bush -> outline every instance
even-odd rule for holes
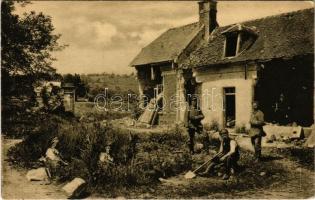
[[[186,138],[181,133],[179,129],[171,130],[164,133],[157,133],[139,136],[126,130],[115,128],[109,125],[104,125],[97,123],[70,121],[53,119],[40,128],[36,133],[32,134],[21,143],[11,150],[12,160],[17,160],[30,168],[41,156],[45,155],[46,149],[51,146],[51,140],[57,136],[59,141],[56,147],[59,152],[61,157],[69,165],[55,168],[49,165],[51,173],[56,180],[61,182],[68,181],[76,177],[80,177],[84,179],[93,187],[99,187],[104,188],[110,186],[144,185],[157,182],[158,178],[171,176],[187,170],[191,168],[191,157],[186,146]],[[110,154],[114,160],[113,164],[100,163],[99,159],[100,153],[105,152],[106,146],[110,146]]]
[[[8,154],[9,160],[18,162],[20,166],[27,167],[31,167],[41,156],[45,155],[47,148],[51,146],[51,140],[58,135],[58,124],[66,122],[61,118],[54,115],[51,116],[45,115],[36,117],[32,125],[24,134],[25,138],[22,142],[18,144],[14,147],[9,150]],[[34,126],[39,124],[39,123],[43,124],[45,121],[44,125],[37,127]],[[41,118],[45,118],[46,119],[40,122],[39,121]]]

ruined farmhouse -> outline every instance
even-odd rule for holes
[[[168,30],[141,50],[131,63],[137,72],[140,93],[147,97],[143,99],[144,105],[153,107],[149,100],[156,99],[154,106],[160,108],[146,116],[148,119],[143,121],[153,124],[181,123],[185,121],[185,110],[194,96],[198,95],[200,107],[205,116],[203,123],[217,123],[222,127],[226,127],[229,120],[235,121],[234,126],[243,126],[248,124],[252,108],[251,104],[253,100],[258,100],[267,122],[274,122],[273,115],[273,105],[278,99],[280,95],[285,95],[287,101],[290,106],[290,121],[305,126],[309,126],[314,123],[314,69],[313,65],[314,59],[314,12],[313,8],[271,16],[221,27],[217,21],[217,6],[215,1],[206,0],[199,2],[199,22],[194,23]]]

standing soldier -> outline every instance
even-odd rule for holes
[[[195,98],[193,98],[191,104],[191,105],[188,111],[188,131],[190,139],[189,142],[189,148],[191,153],[194,154],[194,142],[195,132],[200,132],[202,131],[202,127],[201,120],[204,119],[204,116],[199,108],[197,104],[197,99]]]
[[[258,103],[256,100],[254,103],[253,101],[253,111],[251,115],[250,121],[251,127],[249,135],[251,138],[251,142],[253,146],[255,151],[254,156],[255,154],[255,160],[258,161],[261,159],[261,144],[262,136],[266,135],[265,134],[263,130],[264,122],[264,115],[262,111],[258,109],[259,104]]]

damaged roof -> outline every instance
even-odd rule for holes
[[[198,22],[179,27],[169,29],[148,45],[142,49],[140,53],[134,58],[130,65],[132,66],[149,64],[152,63],[156,63],[174,60],[187,46],[200,30]]]
[[[234,57],[224,57],[224,48],[225,36],[224,32],[235,26],[235,24],[216,28],[210,37],[209,42],[205,42],[192,52],[188,58],[184,62],[180,67],[188,68],[193,67],[224,64],[254,60],[260,61],[276,58],[288,58],[299,55],[312,54],[314,53],[314,10],[311,8],[283,14],[277,15],[240,23],[243,26],[253,28],[257,34],[257,38],[249,48],[243,51],[238,55]]]

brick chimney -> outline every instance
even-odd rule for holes
[[[217,4],[216,0],[203,0],[199,2],[198,1],[199,7],[199,22],[200,26],[204,25],[205,27],[205,32],[204,37],[207,41],[209,38],[209,36],[214,29],[218,26],[216,18],[217,10]]]

